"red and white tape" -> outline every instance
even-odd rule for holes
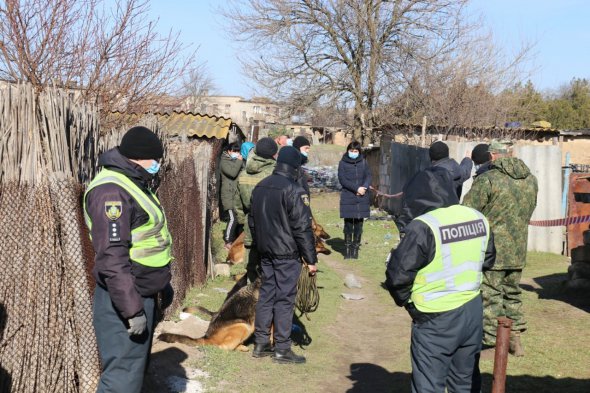
[[[559,219],[545,220],[541,220],[529,221],[529,225],[533,226],[546,227],[563,226],[579,224],[590,222],[590,215],[586,215],[584,216],[568,217]]]

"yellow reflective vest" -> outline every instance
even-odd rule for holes
[[[92,222],[87,210],[87,196],[89,192],[97,186],[109,183],[113,183],[124,189],[138,204],[148,215],[148,221],[139,227],[131,230],[132,241],[130,252],[130,259],[139,264],[150,267],[162,267],[167,265],[172,259],[171,250],[172,246],[171,236],[168,230],[165,216],[160,206],[160,202],[154,194],[150,192],[150,197],[126,176],[118,172],[103,168],[100,172],[89,185],[84,196],[84,209],[85,221],[90,231],[92,228]]]
[[[488,221],[481,213],[473,209],[459,205],[455,205],[445,208],[440,208],[415,218],[428,225],[434,234],[436,247],[434,258],[428,265],[419,270],[413,284],[411,298],[417,309],[423,312],[442,312],[456,309],[479,295],[482,276],[482,269],[490,233]]]

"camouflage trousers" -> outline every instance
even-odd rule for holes
[[[521,290],[519,284],[523,270],[490,270],[483,273],[483,278],[481,287],[484,311],[483,316],[483,344],[493,346],[495,345],[496,338],[497,322],[496,318],[504,316],[509,318],[513,321],[512,326],[512,331],[522,331],[526,330],[526,322],[522,311]]]

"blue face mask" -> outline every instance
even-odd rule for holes
[[[288,138],[287,141],[287,146],[292,146],[293,144],[293,140],[290,138]]]
[[[352,152],[348,152],[348,154],[349,158],[353,159],[357,159],[359,157],[359,153],[358,152],[354,153]]]
[[[230,153],[230,156],[232,160],[236,160],[238,157],[239,153],[235,153],[234,152]]]
[[[308,152],[301,151],[301,153],[300,151],[301,155],[307,158],[308,156]]]
[[[145,169],[147,170],[146,171],[151,174],[154,175],[158,172],[160,168],[160,164],[155,160],[152,160],[152,163],[150,167]]]

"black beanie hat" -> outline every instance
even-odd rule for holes
[[[291,146],[286,146],[281,148],[278,155],[277,163],[284,163],[296,169],[301,166],[301,155],[298,150]]]
[[[146,127],[140,126],[136,126],[128,130],[122,138],[119,148],[120,153],[124,156],[130,159],[159,159],[163,157],[163,146],[161,141],[157,135]]]
[[[276,143],[273,139],[268,137],[264,137],[257,141],[255,148],[256,154],[261,157],[266,159],[270,159],[278,152],[278,147]]]
[[[293,147],[298,150],[302,147],[305,146],[310,146],[310,143],[308,139],[303,136],[299,136],[295,138],[293,142]]]
[[[480,165],[485,163],[491,160],[491,157],[489,151],[489,145],[487,144],[478,144],[472,151],[471,157],[473,161],[476,165]]]
[[[436,161],[449,157],[449,149],[447,145],[443,142],[441,141],[436,141],[430,146],[429,150],[429,154],[431,161]]]

